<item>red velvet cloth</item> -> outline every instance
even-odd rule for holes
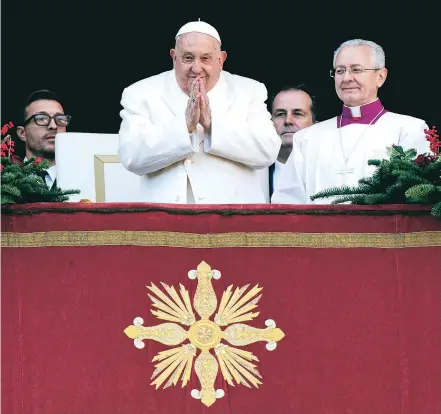
[[[105,246],[57,247],[6,247],[2,251],[2,414],[75,414],[148,413],[157,414],[200,413],[221,414],[441,414],[441,238],[437,246],[404,248],[228,247],[200,248],[196,245],[184,247]],[[227,385],[219,371],[214,387],[225,390],[225,396],[208,408],[190,396],[190,390],[201,387],[194,370],[188,386],[155,390],[149,379],[155,367],[151,360],[158,352],[171,348],[150,340],[143,350],[137,350],[123,331],[139,315],[147,326],[163,323],[151,314],[147,285],[163,282],[177,287],[181,283],[194,295],[197,283],[187,278],[187,273],[203,260],[222,273],[221,279],[212,282],[220,304],[221,293],[230,285],[259,284],[263,289],[258,308],[259,316],[248,324],[262,329],[266,319],[273,319],[286,335],[273,352],[266,351],[264,341],[243,347],[258,356],[257,368],[264,379],[259,389]],[[212,234],[236,232],[341,233],[390,233],[441,232],[441,223],[417,206],[358,207],[354,206],[239,206],[195,207],[190,215],[188,207],[135,204],[66,204],[18,206],[2,215],[2,231],[17,233],[64,231],[73,232],[119,230]]]

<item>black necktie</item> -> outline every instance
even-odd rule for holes
[[[45,170],[39,174],[43,179],[46,184],[47,184],[46,179],[47,176],[50,176],[48,172]],[[56,188],[57,186],[57,182],[56,177],[53,183],[50,187],[51,190]]]

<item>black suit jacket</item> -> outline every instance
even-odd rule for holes
[[[274,179],[275,163],[271,164],[268,169],[269,173],[269,189],[270,201],[271,203],[271,198],[274,191]]]

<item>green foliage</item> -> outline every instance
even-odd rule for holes
[[[434,215],[436,217],[441,218],[441,201],[440,201],[433,205],[432,210],[432,215]]]
[[[409,199],[427,199],[431,198],[432,195],[436,195],[436,191],[441,191],[441,186],[436,186],[432,184],[418,184],[420,185],[415,185],[408,189],[405,193],[406,197]]]
[[[405,151],[399,146],[393,146],[389,149],[389,159],[381,160],[369,160],[368,164],[376,167],[372,176],[360,179],[357,187],[351,187],[345,186],[324,190],[311,196],[311,200],[326,198],[333,198],[332,204],[337,204],[347,202],[360,205],[391,204],[416,203],[433,205],[431,213],[436,217],[441,218],[441,157],[429,159],[426,164],[416,163],[417,152],[412,149]]]
[[[34,158],[27,160],[22,164],[14,162],[8,157],[1,157],[2,170],[1,175],[1,204],[44,202],[60,202],[67,201],[70,194],[78,194],[80,190],[63,190],[56,186],[49,188],[46,183],[43,177],[44,172],[49,166],[48,160],[44,160],[40,162]]]

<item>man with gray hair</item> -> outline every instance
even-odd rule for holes
[[[257,170],[268,167],[275,161],[281,145],[281,141],[273,125],[270,114],[266,107],[267,89],[262,83],[223,71],[223,65],[227,55],[221,48],[220,36],[214,27],[202,21],[196,21],[185,24],[177,33],[175,48],[170,51],[174,69],[134,83],[123,91],[121,102],[123,108],[120,113],[122,120],[119,133],[119,157],[126,169],[143,177],[141,193],[143,201],[166,203],[192,204],[267,203]]]
[[[271,203],[306,204],[312,203],[310,197],[320,191],[334,187],[347,186],[357,186],[359,179],[371,176],[376,167],[367,165],[369,159],[384,159],[388,157],[387,150],[392,144],[399,145],[406,149],[414,148],[419,153],[429,152],[429,144],[426,140],[424,129],[429,128],[424,120],[391,112],[385,109],[378,97],[378,90],[385,82],[388,72],[385,66],[385,55],[382,47],[371,41],[359,39],[345,41],[334,53],[333,68],[329,75],[334,78],[336,93],[343,104],[342,113],[338,116],[314,125],[294,135],[293,151],[287,161],[277,182]],[[317,200],[316,204],[331,203],[332,199]]]

